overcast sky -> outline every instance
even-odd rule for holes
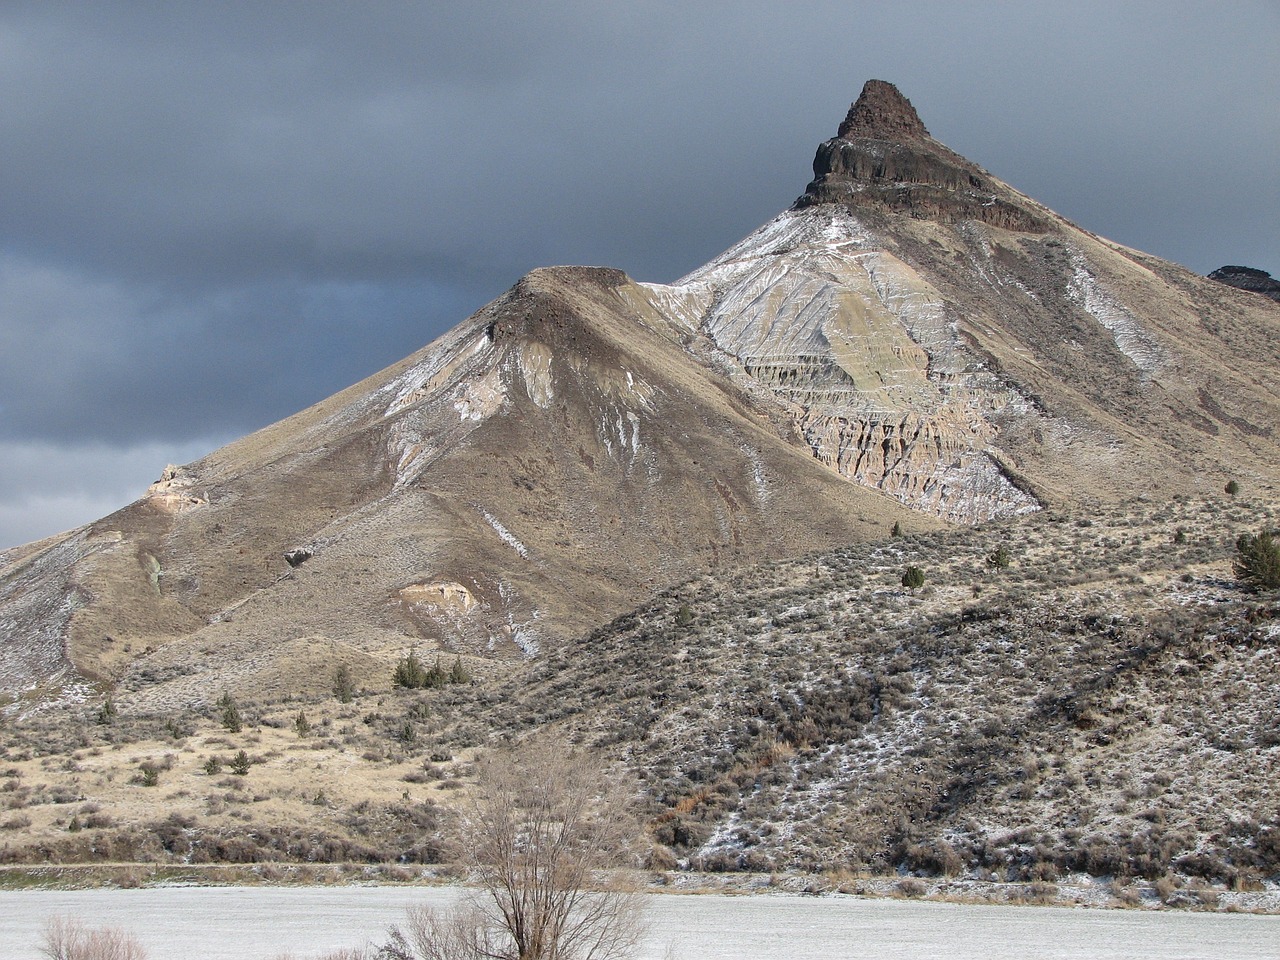
[[[896,82],[936,138],[1089,230],[1206,272],[1229,262],[1280,271],[1280,1],[1250,2],[717,2],[217,2],[0,3],[0,548],[96,519],[140,495],[168,462],[183,462],[313,403],[421,347],[537,266],[572,262],[618,266],[639,280],[670,281],[708,260],[802,194],[816,144],[831,136],[868,77]]]

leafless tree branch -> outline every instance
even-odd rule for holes
[[[454,911],[440,914],[424,909],[411,913],[407,930],[393,932],[400,944],[388,956],[437,960],[621,960],[633,951],[643,932],[641,897],[607,872],[628,862],[638,831],[625,789],[607,777],[597,758],[541,737],[513,749],[493,753],[480,763],[476,796],[464,820],[464,841],[484,894]]]

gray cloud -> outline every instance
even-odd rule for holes
[[[589,3],[312,3],[8,4],[0,12],[0,171],[0,442],[134,449],[244,433],[319,399],[419,347],[539,264],[582,262],[615,265],[642,279],[672,280],[720,251],[802,193],[811,157],[869,76],[898,83],[936,137],[1091,230],[1205,272],[1230,261],[1280,272],[1274,159],[1280,147],[1278,8],[1265,0],[1208,7],[1190,3],[727,3]],[[18,536],[0,522],[0,544]]]

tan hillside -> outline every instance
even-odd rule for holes
[[[143,499],[112,516],[13,559],[3,571],[3,687],[14,694],[59,677],[109,685],[132,675],[154,680],[131,710],[201,703],[227,684],[266,695],[295,691],[281,684],[279,660],[381,662],[415,645],[524,657],[624,610],[656,589],[727,561],[797,552],[881,534],[895,522],[924,529],[936,524],[823,468],[773,404],[744,393],[716,366],[700,362],[687,343],[698,336],[651,309],[645,291],[616,270],[558,268],[537,271],[435,344],[353,388],[188,466],[168,470]]]

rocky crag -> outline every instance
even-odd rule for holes
[[[1280,282],[1272,277],[1268,272],[1258,269],[1244,266],[1228,265],[1214,271],[1207,276],[1211,279],[1240,289],[1258,293],[1280,303]]]

